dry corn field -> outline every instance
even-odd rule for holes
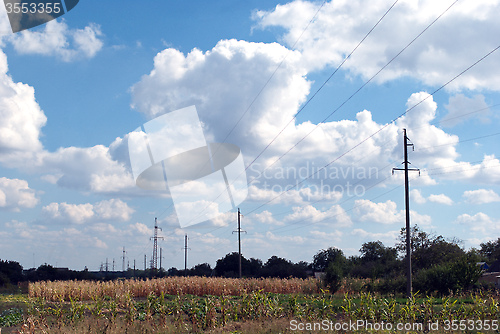
[[[120,299],[127,295],[131,295],[135,298],[144,298],[151,294],[158,296],[162,294],[167,295],[187,295],[202,296],[206,295],[221,296],[238,296],[256,291],[268,293],[288,294],[295,293],[311,294],[320,292],[321,283],[315,279],[300,279],[296,278],[284,279],[256,279],[252,278],[244,279],[194,277],[169,277],[156,279],[138,280],[133,279],[101,282],[102,281],[73,281],[37,282],[29,284],[29,297],[36,298],[43,298],[48,301],[64,301],[75,300],[86,301],[107,296],[114,299]]]
[[[439,324],[441,330],[432,333],[449,333],[445,326],[463,325],[475,327],[466,333],[498,333],[500,313],[500,296],[497,291],[480,291],[442,297],[415,295],[411,298],[375,295],[354,290],[361,282],[354,280],[343,284],[343,292],[332,294],[320,288],[320,282],[314,279],[235,279],[192,277],[171,277],[151,280],[83,281],[65,281],[29,283],[29,296],[24,296],[25,308],[12,308],[0,314],[0,326],[5,326],[6,333],[33,334],[38,333],[118,333],[140,334],[151,333],[263,333],[296,333],[291,321],[312,323],[326,320],[335,325],[361,321],[373,323]],[[394,333],[394,331],[363,331],[359,333]],[[349,331],[336,329],[331,332],[344,333]],[[491,330],[477,328],[488,325]],[[313,330],[306,333],[325,332]],[[423,331],[410,331],[417,334]]]

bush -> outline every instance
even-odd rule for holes
[[[366,283],[363,288],[365,290],[368,292],[384,294],[406,294],[406,288],[407,280],[405,276],[397,276],[399,277],[385,279],[381,279]]]
[[[325,284],[329,289],[329,291],[333,294],[337,291],[338,291],[342,283],[343,273],[342,269],[333,262],[331,262],[328,266],[325,273],[324,278]]]
[[[436,291],[442,295],[452,292],[463,291],[473,286],[478,280],[482,273],[481,269],[473,262],[468,260],[467,257],[463,257],[454,262],[450,262],[439,265],[436,265],[430,268],[419,271],[415,277],[414,282],[414,290],[417,291],[428,293]]]

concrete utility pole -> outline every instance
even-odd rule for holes
[[[153,254],[151,262],[151,269],[157,269],[158,259],[158,247],[157,240],[160,239],[165,239],[162,237],[158,237],[158,229],[161,230],[163,230],[157,226],[157,218],[155,218],[154,235],[151,239],[153,239]]]
[[[406,252],[407,266],[406,270],[407,282],[407,297],[411,299],[412,291],[412,274],[411,251],[411,244],[410,221],[409,196],[409,184],[408,171],[419,171],[419,176],[420,174],[419,169],[413,168],[408,168],[409,163],[408,160],[408,152],[407,147],[411,145],[414,150],[414,146],[412,143],[408,143],[409,140],[406,133],[406,129],[403,129],[404,135],[404,168],[393,168],[393,174],[395,170],[405,170],[405,199],[406,221]]]
[[[185,245],[183,249],[184,249],[185,253],[184,255],[185,259],[184,258],[185,265],[184,276],[187,276],[187,261],[188,247],[188,236],[189,235],[185,234]]]
[[[240,216],[242,216],[238,207],[238,213],[237,211],[238,217],[238,227],[237,231],[233,231],[233,233],[238,233],[239,252],[239,278],[242,278],[242,267],[241,260],[242,256],[241,251],[241,232],[242,232],[246,233],[246,231],[242,231],[240,225]]]

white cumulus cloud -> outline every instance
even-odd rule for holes
[[[480,0],[472,2],[458,2],[426,32],[377,77],[379,82],[383,82],[403,77],[414,78],[428,85],[441,85],[498,46],[498,42],[488,31],[498,31],[500,24],[494,13],[500,11],[500,0]],[[258,11],[253,15],[259,28],[278,27],[284,29],[283,41],[291,47],[297,40],[296,49],[302,52],[304,65],[314,69],[329,65],[337,66],[382,16],[391,4],[382,0],[364,1],[330,1],[325,4],[314,21],[304,33],[304,28],[316,12],[320,3],[296,0],[268,11]],[[451,3],[437,2],[431,0],[399,2],[345,64],[344,68],[354,74],[368,79],[387,63],[434,20],[449,7]],[[500,90],[500,80],[496,74],[499,67],[499,54],[494,54],[475,69],[465,74],[448,87],[452,89],[487,89]]]
[[[64,21],[52,20],[44,25],[43,30],[38,31],[26,30],[8,37],[16,51],[22,54],[36,54],[48,56],[55,56],[67,62],[82,58],[92,58],[103,48],[102,34],[100,26],[92,23],[83,29],[70,29]]]
[[[16,211],[20,211],[20,208],[33,208],[39,203],[39,199],[37,198],[36,193],[33,189],[29,188],[28,182],[24,180],[16,179],[12,179],[1,177],[0,180],[0,208],[5,209]]]
[[[476,189],[478,190],[474,190],[466,191],[464,192],[463,196],[468,203],[475,204],[483,204],[495,202],[499,202],[500,200],[500,195],[497,194],[494,190],[490,189],[489,190],[485,189]]]
[[[494,220],[486,214],[482,212],[480,212],[473,215],[463,214],[457,217],[456,221],[460,224],[466,225],[471,231],[479,233],[485,235],[492,236],[500,232],[500,222]]]
[[[451,205],[453,204],[453,200],[447,196],[443,194],[435,195],[437,194],[432,194],[428,197],[428,201],[433,202],[446,205]]]
[[[81,224],[89,222],[110,221],[127,221],[131,219],[130,215],[135,211],[124,202],[118,199],[102,200],[94,204],[89,203],[79,204],[69,204],[65,202],[59,203],[53,202],[42,208],[42,212],[49,221],[52,219],[61,222],[65,222],[75,224]]]

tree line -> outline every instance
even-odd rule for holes
[[[359,255],[346,257],[342,250],[332,247],[318,251],[310,263],[302,261],[296,263],[277,256],[272,256],[265,262],[259,259],[242,257],[242,276],[247,277],[268,277],[285,278],[289,277],[306,278],[317,272],[323,273],[324,281],[332,293],[336,291],[345,277],[367,279],[361,288],[370,291],[384,293],[404,293],[406,288],[405,270],[406,266],[406,256],[405,228],[400,231],[400,240],[392,247],[386,246],[380,241],[364,242],[359,251]],[[446,239],[442,236],[428,233],[415,226],[411,230],[413,282],[414,290],[422,292],[437,292],[441,294],[468,289],[476,284],[484,270],[477,263],[484,262],[491,264],[500,262],[500,238],[481,244],[479,249],[464,250],[459,239]],[[24,271],[21,265],[14,261],[0,261],[0,286],[13,285],[23,281],[55,280],[113,279],[122,277],[131,278],[144,278],[187,275],[192,276],[238,277],[239,253],[233,252],[218,260],[214,268],[207,263],[198,264],[186,270],[173,267],[167,270],[161,269],[134,270],[129,269],[125,272],[91,272],[87,270],[79,271],[53,267],[47,264],[42,265],[36,269]]]

